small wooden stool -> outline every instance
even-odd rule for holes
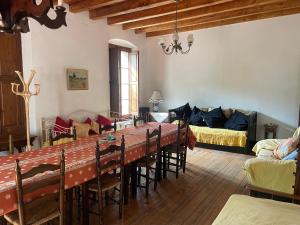
[[[265,124],[264,126],[265,130],[265,138],[266,140],[269,136],[269,132],[270,133],[272,134],[272,138],[275,139],[276,139],[277,135],[277,131],[278,125],[270,123],[269,124]]]

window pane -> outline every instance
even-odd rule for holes
[[[129,114],[129,100],[123,100],[121,101],[122,107],[122,113],[123,115],[128,114]]]
[[[129,85],[123,84],[121,86],[121,99],[129,99]]]
[[[129,83],[129,78],[128,69],[126,69],[122,68],[121,71],[121,83]]]
[[[131,112],[133,113],[138,112],[138,86],[136,84],[132,84],[131,87]]]
[[[137,70],[138,66],[137,61],[137,54],[130,54],[130,67],[131,77],[131,81],[137,81],[138,77],[137,79]]]
[[[124,68],[128,68],[128,61],[129,53],[124,51],[121,51],[121,67]]]

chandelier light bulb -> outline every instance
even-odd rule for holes
[[[193,34],[189,34],[187,38],[187,40],[189,44],[193,44],[194,40]]]
[[[158,42],[159,45],[164,46],[165,45],[165,41],[164,38],[160,38]]]
[[[56,5],[61,6],[63,5],[63,0],[58,0],[58,4]]]
[[[178,33],[174,33],[172,38],[174,42],[178,42],[179,41],[179,37]]]

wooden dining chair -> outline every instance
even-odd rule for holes
[[[115,119],[113,124],[109,125],[106,125],[104,126],[100,124],[99,129],[99,133],[101,134],[105,131],[109,131],[113,130],[115,133],[117,130],[117,119]]]
[[[142,123],[141,124],[149,122],[149,116],[145,116],[144,114],[144,116],[140,115],[141,116],[134,116],[133,120],[135,128],[138,124]]]
[[[70,133],[61,133],[55,134],[55,136],[53,135],[54,133],[52,129],[49,130],[49,142],[50,146],[56,145],[54,143],[60,140],[65,139],[75,140],[77,139],[76,130],[76,128],[74,127],[72,127],[72,132]]]
[[[97,193],[98,199],[98,213],[90,212],[90,213],[99,215],[99,224],[102,225],[103,223],[103,193],[105,193],[107,201],[109,197],[108,195],[109,191],[113,190],[117,190],[119,193],[119,199],[117,200],[112,197],[111,199],[119,205],[119,218],[122,218],[123,213],[124,195],[123,187],[124,181],[124,163],[125,145],[125,141],[124,136],[122,134],[121,145],[110,145],[105,149],[101,150],[98,142],[97,141],[96,148],[96,159],[97,177],[96,181],[89,184],[89,191],[92,192]],[[106,156],[109,160],[105,163],[101,162],[101,159],[105,158]]]
[[[156,191],[157,188],[158,176],[160,168],[161,154],[161,125],[159,125],[159,128],[154,130],[150,133],[149,129],[147,129],[146,138],[146,153],[145,157],[144,157],[137,162],[137,186],[141,188],[145,188],[146,190],[146,197],[148,197],[149,193],[150,180],[154,182],[154,190]],[[146,182],[144,186],[141,183],[141,177],[145,178]],[[150,178],[150,172],[154,172],[154,176]],[[145,171],[145,173],[142,172]]]
[[[8,145],[9,149],[8,147],[9,151],[9,154],[14,154],[14,147],[13,138],[12,134],[9,134],[9,147]]]
[[[177,134],[176,143],[170,145],[165,148],[163,152],[164,165],[163,172],[163,176],[166,177],[167,175],[167,171],[172,172],[176,174],[176,178],[178,178],[180,168],[181,169],[182,169],[184,174],[185,172],[186,165],[186,161],[188,142],[188,131],[189,127],[187,122],[182,124],[180,122],[178,123]],[[171,166],[175,167],[175,171],[170,168]]]
[[[60,158],[60,165],[48,164],[42,164],[29,170],[28,172],[21,174],[21,170],[20,163],[18,159],[16,161],[16,188],[17,194],[18,210],[4,215],[4,217],[8,223],[15,225],[34,225],[43,224],[53,220],[59,217],[59,224],[64,225],[65,215],[64,189],[65,175],[65,161],[64,150],[62,150]],[[59,191],[53,194],[49,194],[41,198],[35,200],[29,203],[25,203],[24,199],[26,195],[33,193],[49,186],[58,186]],[[36,182],[33,184],[28,185],[24,185],[23,181],[31,178],[39,174],[49,172],[53,172],[55,171],[59,171],[58,176],[50,177],[42,181]]]

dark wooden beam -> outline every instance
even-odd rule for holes
[[[215,22],[221,20],[239,17],[244,16],[248,16],[256,14],[265,13],[275,11],[292,8],[300,7],[300,0],[287,0],[284,2],[278,2],[265,5],[255,6],[250,8],[231,11],[226,12],[222,13],[217,13],[212,15],[199,17],[185,20],[181,21],[178,22],[178,27],[182,27],[191,26],[197,24],[212,22]],[[137,33],[141,33],[145,32],[146,33],[158,31],[163,30],[174,29],[175,26],[173,21],[172,23],[168,23],[149,27],[137,29],[134,31]]]
[[[76,12],[80,12],[92,9],[103,6],[107,5],[112,4],[118,3],[123,1],[125,0],[79,0],[81,1],[74,2],[70,2],[70,11],[75,13]]]
[[[69,4],[81,1],[79,0],[64,0],[65,3]],[[57,3],[57,0],[56,1]]]
[[[122,14],[117,16],[109,17],[107,18],[107,22],[109,25],[116,24],[121,24],[147,18],[155,17],[172,13],[174,13],[176,9],[176,5],[175,3],[171,3],[166,5],[138,11]],[[178,6],[179,11],[196,8],[215,5],[220,3],[232,1],[234,0],[185,0],[181,2],[180,2]]]
[[[300,13],[300,7],[297,8],[294,8],[281,10],[253,15],[247,16],[242,16],[237,18],[233,18],[221,20],[220,21],[210,22],[201,24],[191,25],[193,26],[180,27],[177,32],[184,32],[209,28],[227,25],[239,23],[252,21],[257,20],[266,19],[274,17],[284,16],[294,14]],[[168,29],[170,30],[165,30],[153,32],[146,33],[146,37],[149,37],[160,36],[174,33],[174,29]]]
[[[115,15],[122,13],[129,10],[133,10],[138,8],[141,9],[146,9],[150,7],[155,7],[164,5],[173,1],[169,0],[143,0],[135,1],[137,0],[133,1],[127,1],[113,4],[105,6],[90,10],[90,18],[93,19],[100,19],[104,17]]]
[[[222,3],[217,5],[206,7],[194,9],[178,13],[178,19],[179,21],[193,18],[196,18],[200,16],[206,16],[213,15],[217,13],[221,13],[240,9],[248,8],[260,5],[263,5],[276,2],[282,2],[285,0],[255,0],[257,1],[249,0],[237,0],[232,2]],[[123,29],[134,29],[152,26],[156,25],[160,25],[165,23],[174,22],[176,17],[175,13],[174,13],[166,15],[157,17],[128,23],[123,24]]]

